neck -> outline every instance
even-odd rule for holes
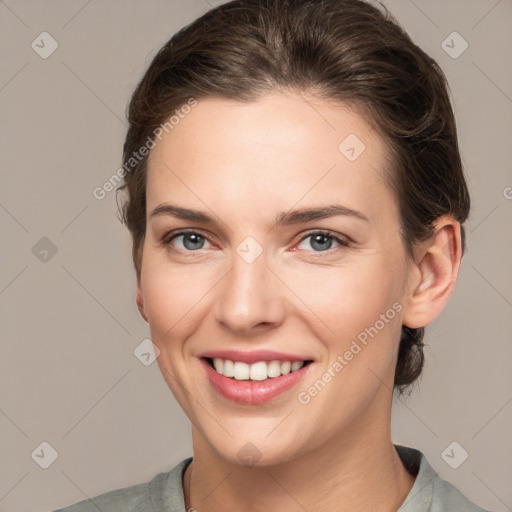
[[[248,467],[234,463],[219,456],[196,429],[193,430],[194,457],[185,474],[184,489],[186,508],[203,512],[211,512],[215,510],[245,510],[253,512],[276,510],[283,512],[294,512],[308,510],[346,512],[356,510],[378,512],[396,512],[409,493],[415,478],[408,473],[395,450],[390,437],[390,422],[375,421],[374,416],[372,421],[368,418],[351,427],[350,431],[329,439],[312,450],[284,463],[265,467]],[[375,425],[386,425],[386,429],[376,430]]]

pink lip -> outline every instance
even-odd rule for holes
[[[265,350],[251,351],[252,352],[224,349],[226,350],[214,350],[208,351],[200,355],[200,357],[217,358],[243,362],[247,364],[252,364],[261,361],[269,362],[275,360],[295,362],[300,361],[312,360],[314,358],[294,355],[281,352],[277,352]]]
[[[215,390],[224,397],[228,399],[241,404],[257,405],[271,400],[295,386],[308,372],[311,365],[307,365],[294,372],[274,378],[269,378],[263,381],[236,380],[219,374],[209,363],[206,359],[202,358],[200,360],[207,377]]]

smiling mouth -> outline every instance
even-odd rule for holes
[[[270,361],[259,361],[252,364],[226,359],[205,357],[203,358],[217,373],[233,380],[252,381],[261,381],[275,378],[295,372],[312,363],[312,360],[298,361],[293,362],[289,361],[274,360]]]

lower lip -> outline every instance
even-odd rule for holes
[[[268,378],[263,381],[258,381],[238,380],[221,375],[215,369],[211,367],[207,360],[201,358],[201,362],[206,372],[208,378],[213,387],[224,397],[237,403],[255,405],[267,402],[290,389],[298,383],[305,375],[309,370],[311,363],[294,372],[274,378]]]

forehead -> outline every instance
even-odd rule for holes
[[[300,207],[314,201],[341,202],[348,207],[366,208],[369,214],[377,214],[394,200],[384,179],[386,145],[368,119],[346,105],[294,93],[272,93],[264,96],[255,101],[245,102],[212,97],[203,98],[166,133],[158,140],[149,157],[147,188],[147,211],[170,199],[186,201],[189,206],[204,209],[205,204],[222,199],[225,204],[238,207],[243,204],[243,212],[261,213],[262,208],[283,210],[301,202]]]

